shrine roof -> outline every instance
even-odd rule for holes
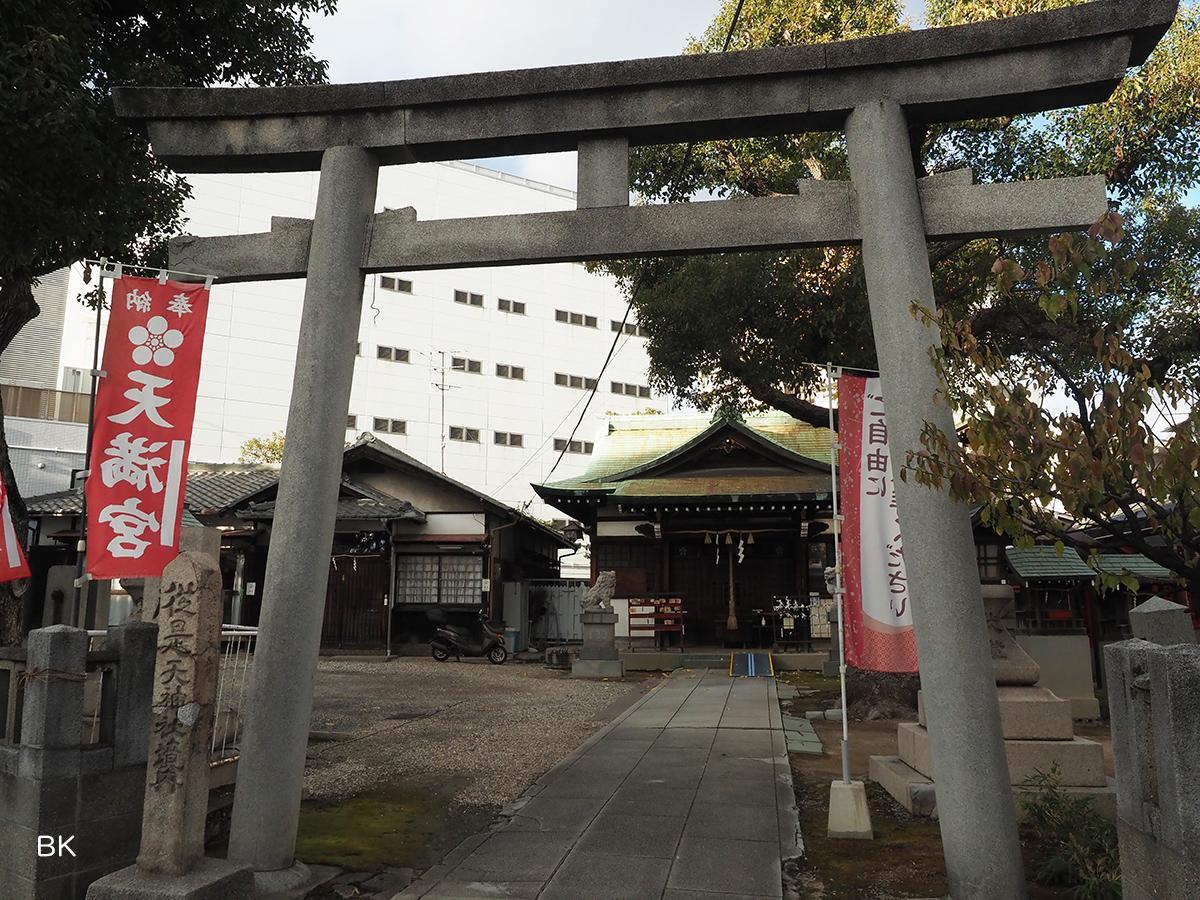
[[[235,464],[189,463],[184,505],[186,511],[192,514],[209,515],[224,513],[274,484],[278,478],[279,468],[272,464]],[[35,496],[25,501],[31,515],[80,515],[82,511],[82,487]]]
[[[540,492],[599,492],[621,496],[720,496],[811,493],[829,489],[830,430],[806,424],[780,412],[745,417],[743,421],[717,420],[695,415],[634,415],[609,417],[606,434],[596,442],[594,458],[582,475],[534,487]],[[660,471],[672,460],[713,438],[725,429],[748,439],[784,463],[809,471],[770,473],[740,470],[664,474]]]
[[[425,514],[407,501],[393,498],[383,499],[372,497],[339,498],[336,507],[336,519],[353,521],[358,520],[403,520],[423,522],[426,518]],[[239,517],[248,520],[273,520],[275,512],[275,501],[267,501],[251,504],[239,512]]]
[[[1093,578],[1096,574],[1080,557],[1074,549],[1066,547],[1061,554],[1054,545],[1038,545],[1027,548],[1008,547],[1005,552],[1009,563],[1015,573],[1024,580],[1052,579],[1072,579],[1085,580]]]
[[[1105,573],[1115,575],[1131,574],[1143,582],[1171,582],[1178,581],[1179,577],[1166,568],[1152,561],[1142,554],[1138,553],[1123,554],[1119,553],[1109,553],[1096,555],[1097,565]]]

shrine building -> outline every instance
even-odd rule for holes
[[[671,597],[682,601],[685,628],[682,637],[687,646],[771,646],[780,642],[779,630],[786,620],[797,643],[829,635],[825,614],[832,600],[823,573],[832,564],[830,432],[776,412],[741,419],[670,415],[611,416],[606,434],[597,441],[591,466],[579,477],[533,486],[546,502],[584,525],[590,538],[592,575],[608,569],[617,572],[617,602]]]

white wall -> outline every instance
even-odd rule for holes
[[[626,301],[611,279],[587,273],[580,264],[554,264],[401,274],[414,283],[412,295],[381,290],[376,277],[368,279],[360,332],[362,355],[356,360],[350,412],[358,416],[357,431],[371,430],[374,416],[406,420],[408,435],[386,434],[388,440],[431,466],[440,467],[441,435],[439,349],[483,362],[481,375],[452,372],[446,374],[445,424],[478,428],[480,444],[446,441],[445,472],[514,506],[536,499],[528,483],[544,480],[554,462],[553,438],[567,438],[581,411],[586,392],[553,384],[556,371],[595,378],[612,341],[611,321],[622,317]],[[298,280],[219,286],[213,288],[207,328],[191,460],[211,462],[235,460],[245,439],[285,429],[304,283]],[[431,163],[382,169],[376,209],[413,206],[422,219],[533,212],[574,208],[572,193],[464,164]],[[311,217],[315,205],[317,173],[190,176],[195,198],[188,205],[189,233],[209,235],[266,231],[272,215]],[[650,405],[666,409],[664,398],[639,399],[611,393],[610,381],[646,385],[647,359],[642,338],[625,336],[575,439],[596,442],[605,411],[632,412]],[[91,366],[91,321],[85,309],[68,309],[62,365]],[[597,316],[598,328],[574,326],[554,321],[556,308]],[[591,457],[567,453],[553,479],[581,473]],[[377,344],[410,349],[409,365],[376,359]],[[482,309],[453,303],[455,289],[484,294]],[[496,377],[497,362],[525,367],[524,382]],[[526,316],[505,314],[496,308],[498,297],[526,302]],[[495,431],[522,433],[524,448],[494,445]],[[536,500],[529,511],[543,517],[562,517]]]

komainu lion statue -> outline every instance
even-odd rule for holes
[[[601,571],[598,575],[594,584],[589,587],[582,600],[582,611],[597,611],[612,612],[611,600],[615,594],[616,584],[616,571]]]

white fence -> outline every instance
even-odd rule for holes
[[[221,633],[219,674],[214,711],[213,731],[210,756],[213,763],[235,759],[240,755],[239,743],[244,723],[245,701],[252,671],[258,628],[223,624]],[[85,685],[83,743],[96,742],[99,725],[100,698],[103,692],[106,669],[100,668],[89,673]],[[89,650],[95,651],[103,649],[106,630],[89,630]]]

